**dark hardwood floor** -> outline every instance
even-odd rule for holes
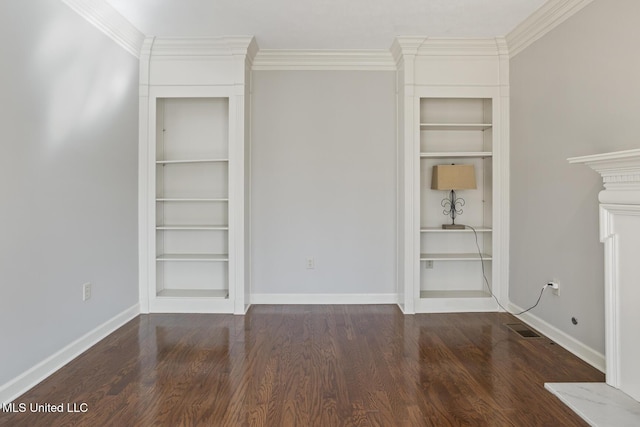
[[[508,314],[493,313],[435,314],[403,315],[395,305],[378,306],[253,306],[246,316],[168,314],[140,315],[21,397],[14,403],[68,404],[88,410],[83,413],[0,413],[0,425],[7,426],[317,426],[580,426],[587,424],[542,387],[545,382],[604,381],[604,375],[545,338],[524,339],[503,324],[518,321]]]

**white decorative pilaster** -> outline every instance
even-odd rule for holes
[[[419,128],[414,124],[419,122],[419,110],[415,96],[415,66],[416,56],[420,47],[425,41],[426,37],[397,37],[391,47],[391,52],[399,70],[401,83],[398,88],[400,104],[399,108],[402,113],[399,118],[398,125],[401,130],[402,158],[399,159],[399,168],[402,174],[401,181],[404,185],[397,189],[403,193],[403,199],[407,207],[411,205],[411,209],[403,208],[400,213],[403,217],[404,228],[398,231],[401,235],[400,243],[403,247],[404,258],[400,260],[398,268],[403,270],[404,283],[402,287],[401,298],[404,297],[400,303],[405,314],[412,314],[416,311],[414,301],[419,297],[420,265],[414,261],[419,257],[420,249],[419,223],[420,213],[419,207],[420,189],[416,184],[419,180]]]

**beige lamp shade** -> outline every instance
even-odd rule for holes
[[[474,165],[465,165],[434,165],[432,172],[432,176],[431,189],[438,190],[453,190],[476,189],[476,182]]]

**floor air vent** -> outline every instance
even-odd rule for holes
[[[530,328],[526,325],[521,323],[513,323],[511,324],[505,324],[507,327],[517,333],[524,338],[539,338],[542,336]]]

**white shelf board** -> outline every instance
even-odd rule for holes
[[[420,261],[479,261],[480,257],[478,253],[420,253]],[[492,259],[491,255],[486,254],[482,254],[482,260],[488,261]]]
[[[165,295],[159,296],[156,292],[154,297],[149,300],[150,312],[161,313],[227,313],[231,314],[234,313],[234,301],[227,297],[223,298],[219,297],[191,297],[190,295],[180,296],[173,296]]]
[[[227,202],[230,200],[227,198],[156,198],[156,202]]]
[[[196,289],[165,289],[158,292],[157,296],[161,298],[207,298],[224,299],[228,298],[229,293],[228,290],[218,290]]]
[[[441,227],[421,227],[420,232],[423,233],[473,233],[473,230],[471,228],[459,229],[444,229]],[[492,229],[488,227],[480,226],[474,226],[476,232],[481,233],[491,233]]]
[[[182,261],[215,262],[224,262],[228,261],[228,254],[159,254],[156,258],[157,261]]]
[[[210,158],[208,159],[191,159],[169,160],[156,160],[156,164],[160,165],[177,164],[200,163],[208,163],[223,162],[227,162],[230,160],[226,158]]]
[[[420,298],[415,299],[415,312],[426,313],[441,313],[464,312],[494,312],[500,310],[494,298],[488,296],[479,296],[481,291],[469,291],[472,292],[479,292],[474,296],[469,297],[465,296],[466,291],[420,291]],[[431,296],[426,296],[432,292]]]
[[[155,228],[158,230],[228,230],[230,226],[226,225],[159,225]]]
[[[479,158],[492,157],[493,153],[488,151],[484,151],[480,152],[420,152],[420,158]]]
[[[492,128],[492,123],[420,123],[420,130],[460,130],[481,131]]]
[[[420,293],[420,298],[491,298],[491,294],[487,291],[481,290],[464,290],[452,291],[438,290],[428,291],[422,290]]]

